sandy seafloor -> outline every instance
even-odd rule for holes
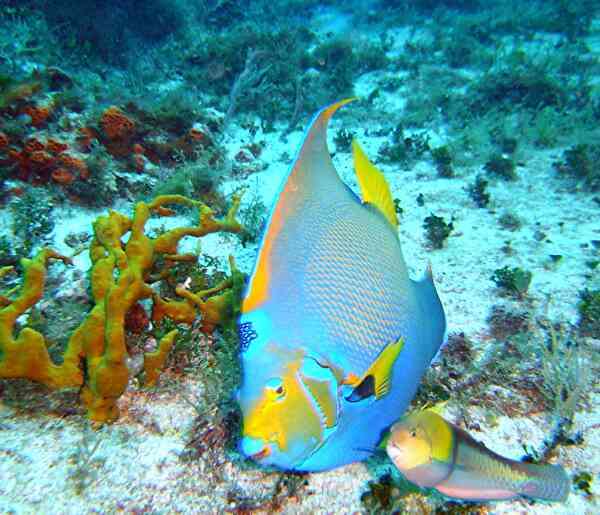
[[[464,332],[478,347],[489,339],[487,318],[493,305],[504,303],[489,276],[502,265],[520,266],[534,272],[528,298],[535,312],[555,320],[576,323],[578,294],[586,285],[584,262],[595,256],[590,241],[600,239],[600,218],[591,194],[573,192],[570,183],[558,177],[552,165],[564,149],[532,152],[518,171],[518,182],[490,181],[491,206],[477,210],[464,188],[482,171],[479,167],[458,168],[458,178],[441,179],[430,162],[423,161],[407,172],[391,165],[380,165],[404,210],[399,231],[405,257],[413,276],[419,276],[430,259],[437,287],[446,311],[450,332]],[[134,387],[121,398],[122,416],[118,422],[93,433],[79,416],[59,418],[48,407],[61,396],[19,382],[36,407],[19,411],[0,402],[0,513],[30,514],[124,513],[218,513],[229,509],[228,492],[235,488],[240,492],[269,493],[276,477],[231,454],[217,481],[206,461],[184,463],[178,458],[185,448],[195,413],[182,396],[197,397],[200,384],[194,377],[165,378],[156,390],[142,395]],[[557,459],[570,473],[585,470],[594,474],[591,499],[574,490],[565,504],[532,503],[525,500],[489,504],[489,512],[500,514],[600,514],[600,395],[597,378],[588,403],[575,416],[576,429],[585,431],[583,445],[558,448]],[[359,498],[371,481],[392,466],[388,463],[376,465],[355,464],[329,472],[307,475],[307,486],[282,505],[283,513],[349,513],[365,511]],[[492,428],[478,408],[470,408],[470,418],[482,428],[472,434],[493,450],[508,457],[520,458],[523,444],[539,449],[552,428],[544,415],[526,418],[500,416]],[[252,195],[255,191],[270,205],[289,164],[303,135],[300,128],[280,142],[279,132],[255,136],[268,144],[260,158],[268,167],[244,181]],[[251,271],[257,245],[242,248],[233,238],[216,236],[202,240],[203,252],[224,257],[233,252],[242,271]],[[57,224],[54,248],[68,252],[62,240],[68,231],[89,231],[91,221],[101,212],[74,208],[57,208],[69,223]],[[442,250],[428,250],[421,221],[432,212],[454,222],[455,230]],[[367,154],[374,158],[384,138],[363,135],[366,128],[373,135],[378,123],[367,119],[361,125],[345,126],[343,115],[333,119],[329,133],[330,138],[340,126],[355,131]],[[508,208],[524,221],[522,229],[513,233],[499,227],[497,217]],[[344,180],[355,187],[350,153],[336,153],[334,162]],[[232,153],[251,140],[250,134],[237,128],[226,142]],[[377,74],[363,76],[356,89],[359,96],[370,91]],[[559,267],[548,269],[549,254],[564,255]],[[499,249],[509,240],[516,254],[507,258]],[[76,266],[84,272],[89,265],[86,255],[76,259]],[[77,481],[82,467],[88,471],[80,492]],[[374,102],[396,108],[385,94]],[[78,455],[90,457],[84,464],[75,451],[82,446],[90,450]],[[241,181],[230,181],[224,185],[225,192],[235,189]],[[444,134],[431,134],[432,143],[444,143]],[[540,243],[533,235],[541,229],[548,239]],[[426,204],[419,208],[415,199],[422,192]],[[128,214],[128,204],[120,203],[115,208]],[[595,352],[600,351],[600,342],[595,341]],[[78,405],[74,394],[71,403]]]
[[[450,332],[463,331],[476,343],[484,338],[490,306],[499,302],[494,285],[489,278],[501,260],[500,248],[509,237],[516,252],[509,262],[533,271],[530,298],[541,305],[550,297],[549,316],[575,322],[578,291],[584,286],[583,262],[591,252],[580,245],[600,236],[600,223],[589,214],[597,210],[589,195],[569,193],[564,181],[558,180],[551,164],[558,152],[541,153],[518,170],[520,179],[514,183],[498,182],[490,187],[493,203],[490,209],[475,209],[464,189],[464,180],[439,178],[431,166],[423,164],[410,171],[396,171],[382,164],[394,196],[400,198],[405,209],[399,232],[406,259],[415,276],[420,275],[427,260],[431,260],[438,289],[445,308]],[[91,433],[78,417],[59,419],[43,411],[22,415],[0,403],[0,511],[8,513],[103,513],[121,510],[128,512],[218,512],[227,508],[225,492],[208,485],[203,463],[182,464],[178,458],[185,445],[194,415],[192,408],[181,398],[181,392],[193,398],[199,385],[191,377],[171,382],[145,397],[129,391],[120,402],[126,406],[122,419],[97,434]],[[368,480],[375,479],[375,471],[359,463],[331,472],[307,475],[308,485],[297,502],[289,501],[284,508],[285,513],[346,513],[363,510],[360,499]],[[475,412],[471,415],[483,429],[474,435],[498,453],[518,458],[523,443],[539,447],[550,429],[545,419],[499,417],[497,427],[487,428],[484,417]],[[600,412],[577,413],[577,428],[587,428],[583,446],[560,448],[558,461],[569,470],[585,470],[600,474]],[[289,165],[280,159],[282,152],[294,153],[302,134],[298,130],[284,143],[266,135],[268,143],[263,160],[271,164],[259,175],[249,177],[250,188],[258,186],[267,203],[271,201]],[[565,506],[521,501],[492,504],[491,513],[598,513],[600,506],[573,492]],[[421,226],[423,218],[431,211],[448,218],[454,216],[456,231],[442,250],[428,251]],[[244,489],[271,489],[273,479],[235,457],[223,472]],[[233,239],[216,236],[203,244],[203,252],[225,256],[233,252],[242,270],[251,270],[256,247],[241,248]],[[90,462],[91,476],[83,493],[77,495],[73,477],[78,466],[72,458],[75,449],[83,444],[93,449],[97,437],[102,439]],[[526,222],[520,232],[508,234],[499,227],[492,209],[507,205]],[[350,154],[337,154],[334,161],[343,178],[352,183]],[[82,213],[73,208],[71,213],[86,231],[97,212]],[[361,135],[361,127],[353,127],[368,154],[373,155],[378,142]],[[557,271],[545,270],[549,254],[563,254],[564,260]],[[539,243],[532,236],[538,228],[547,233],[551,242]],[[418,193],[424,193],[426,205],[419,208],[414,201]],[[58,225],[56,247],[61,251],[62,227]],[[589,405],[598,407],[600,396],[596,390]],[[241,131],[230,143],[232,147],[245,137]],[[330,135],[340,126],[341,120],[333,120]],[[82,270],[88,268],[84,254],[78,263]],[[598,496],[600,488],[596,479],[591,490]],[[42,407],[44,393],[35,394]],[[565,222],[561,231],[558,222]]]

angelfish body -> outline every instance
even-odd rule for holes
[[[319,111],[311,123],[296,158],[275,202],[242,306],[242,314],[239,320],[243,377],[238,398],[244,416],[240,451],[261,463],[287,469],[312,471],[329,469],[366,458],[399,412],[403,412],[413,397],[420,379],[444,340],[445,318],[429,269],[420,282],[409,279],[398,238],[394,204],[384,177],[368,160],[356,143],[352,145],[362,200],[341,181],[331,161],[326,144],[326,127],[333,113],[348,101],[343,101]]]
[[[570,482],[563,468],[557,465],[524,463],[506,458],[495,453],[473,438],[465,431],[450,423],[431,410],[427,410],[406,416],[392,426],[386,448],[389,457],[407,479],[422,487],[434,488],[443,494],[453,498],[476,501],[513,499],[522,496],[551,501],[565,501],[570,491]]]

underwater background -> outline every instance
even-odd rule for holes
[[[144,1],[3,1],[0,5],[0,513],[599,513],[600,454],[600,6],[597,1],[454,0],[438,1]],[[247,274],[251,273],[266,218],[313,114],[324,105],[353,95],[359,98],[331,121],[329,148],[342,179],[357,191],[350,148],[355,137],[389,182],[400,223],[400,239],[411,275],[417,278],[430,261],[448,323],[448,342],[425,376],[411,407],[441,406],[445,417],[504,457],[562,464],[572,481],[572,492],[564,505],[522,500],[491,503],[460,503],[407,483],[384,454],[324,474],[301,474],[262,469],[237,453],[241,417],[233,395],[241,377],[236,320]]]

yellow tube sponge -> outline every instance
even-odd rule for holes
[[[231,210],[223,220],[214,219],[212,210],[200,202],[177,195],[158,196],[150,203],[140,202],[135,205],[133,220],[111,211],[108,216],[99,218],[94,225],[94,240],[92,244],[92,290],[97,304],[90,316],[97,307],[103,315],[90,322],[81,337],[84,341],[82,348],[87,360],[87,371],[89,379],[82,391],[82,398],[88,409],[90,418],[99,421],[109,421],[118,418],[117,400],[127,387],[129,373],[126,364],[127,354],[125,340],[125,315],[134,304],[142,299],[153,297],[155,306],[162,306],[169,303],[156,296],[147,281],[156,259],[161,256],[167,261],[177,261],[182,255],[177,252],[178,243],[185,236],[199,237],[217,231],[240,232],[243,227],[234,219],[240,199],[235,196]],[[145,235],[145,225],[153,212],[166,217],[170,214],[167,204],[180,204],[199,208],[199,222],[197,226],[171,229],[154,240]],[[186,317],[178,316],[172,311],[174,321],[190,323],[198,316],[198,311],[188,312]],[[122,238],[127,232],[131,232],[127,244],[123,245]]]
[[[90,247],[91,268],[90,279],[94,306],[83,321],[71,334],[60,365],[53,364],[49,356],[43,335],[30,328],[24,328],[15,339],[14,334],[16,319],[41,300],[46,277],[46,269],[49,259],[59,259],[68,264],[69,259],[45,248],[34,258],[21,261],[25,273],[21,289],[12,301],[11,294],[0,296],[0,378],[28,378],[54,388],[81,386],[81,398],[87,409],[90,420],[109,423],[119,416],[117,401],[126,389],[129,379],[125,327],[125,317],[132,306],[142,299],[153,299],[153,317],[158,320],[167,315],[177,322],[191,323],[201,315],[204,327],[209,331],[227,318],[222,314],[231,309],[231,298],[227,297],[234,275],[216,288],[204,291],[182,301],[173,301],[160,298],[150,284],[168,276],[168,268],[179,261],[188,261],[197,257],[187,254],[179,254],[177,248],[180,240],[186,236],[201,237],[207,234],[221,231],[239,233],[243,227],[234,219],[241,199],[235,196],[231,208],[224,218],[218,220],[211,209],[201,202],[177,195],[158,196],[152,202],[137,202],[132,219],[113,210],[93,223],[94,237]],[[198,225],[171,229],[153,239],[145,235],[145,227],[151,215],[168,216],[174,213],[166,206],[172,204],[186,205],[198,209]],[[157,352],[145,354],[145,366],[148,385],[155,383],[178,331],[171,331],[161,341]],[[0,278],[11,271],[7,268],[1,268]],[[161,271],[152,270],[158,262],[163,264]],[[244,281],[238,272],[236,284]],[[85,359],[85,384],[82,364]]]
[[[40,251],[33,259],[21,259],[21,265],[24,271],[24,280],[19,292],[13,300],[6,298],[7,304],[0,309],[0,378],[24,378],[39,382],[53,388],[75,387],[81,385],[83,381],[82,373],[77,363],[65,360],[61,365],[54,364],[50,358],[44,336],[31,328],[23,328],[15,339],[14,332],[16,320],[41,299],[46,279],[48,261],[53,260],[60,260],[66,263],[70,263],[70,259],[46,248]]]
[[[217,325],[226,325],[232,322],[239,311],[240,306],[239,304],[245,282],[245,277],[237,268],[233,256],[229,256],[229,261],[232,275],[214,287],[194,293],[181,288],[177,288],[176,292],[197,308],[201,315],[201,329],[206,333],[212,333]]]
[[[178,330],[172,330],[162,337],[159,343],[157,350],[153,352],[144,353],[144,355],[145,386],[155,386],[160,374],[160,372],[173,345],[175,338],[178,334]]]

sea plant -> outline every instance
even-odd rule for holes
[[[255,193],[247,205],[244,206],[240,209],[238,217],[244,228],[243,232],[241,234],[241,241],[244,246],[249,243],[256,243],[262,233],[266,219],[267,212],[267,208],[258,193]]]
[[[473,200],[478,207],[481,208],[487,207],[490,201],[490,195],[487,190],[488,182],[480,175],[478,175],[475,180],[475,182],[469,185],[468,190],[469,197]]]
[[[431,154],[437,169],[439,176],[446,178],[450,178],[456,175],[452,166],[452,156],[448,145],[441,146],[431,149]]]
[[[16,241],[13,245],[14,253],[20,256],[30,256],[32,251],[48,242],[50,235],[54,228],[53,206],[53,202],[47,192],[39,188],[28,187],[23,195],[15,201],[11,206],[13,213],[13,231]]]
[[[501,291],[509,295],[519,298],[523,298],[526,294],[532,279],[532,273],[519,267],[511,267],[505,266],[495,270],[491,278],[491,279]]]
[[[563,0],[555,2],[550,2],[553,6],[552,14],[547,21],[549,28],[563,33],[567,37],[568,41],[573,42],[589,33],[594,14],[596,11],[593,0],[584,0],[576,2],[571,2]]]
[[[558,110],[552,106],[546,106],[535,114],[531,124],[531,138],[537,146],[544,148],[550,148],[554,146],[558,143],[560,134],[566,131],[572,123],[566,113]]]
[[[336,149],[336,151],[343,152],[350,152],[351,148],[351,144],[355,134],[351,131],[344,128],[340,128],[336,133],[333,139]]]
[[[418,389],[412,404],[413,409],[422,409],[442,403],[456,397],[454,386],[458,381],[462,381],[473,365],[475,355],[472,342],[462,333],[450,333],[448,337],[447,344],[443,346],[434,366],[427,371]]]
[[[539,109],[549,106],[560,108],[566,107],[567,93],[562,85],[542,63],[538,63],[530,59],[525,51],[516,48],[511,54],[507,55],[502,63],[502,67],[489,72],[467,92],[466,96],[472,112],[482,115],[494,106],[501,106],[507,111],[513,109],[515,105],[530,109]]]
[[[499,154],[492,154],[484,166],[484,169],[489,173],[508,181],[513,181],[517,179],[517,175],[515,171],[516,166],[513,160],[507,157],[505,157]]]
[[[506,211],[499,217],[498,222],[501,227],[506,230],[514,232],[520,230],[523,224],[522,220],[515,214],[509,211]]]
[[[585,289],[580,292],[580,300],[578,305],[579,317],[579,326],[583,335],[590,336],[596,336],[600,335],[600,289],[593,290],[589,289]]]
[[[82,495],[85,489],[98,479],[101,473],[107,459],[106,455],[97,454],[98,449],[105,440],[106,433],[102,431],[94,431],[90,428],[86,427],[81,435],[81,440],[73,450],[69,458],[71,467],[68,474],[68,478],[72,483],[73,489],[77,495]]]
[[[567,433],[572,433],[573,420],[578,404],[589,391],[593,377],[592,370],[593,364],[586,357],[583,351],[583,342],[579,339],[574,330],[567,328],[562,324],[553,324],[550,320],[541,319],[537,322],[542,329],[536,338],[544,340],[534,342],[534,351],[537,353],[543,379],[542,390],[552,410],[551,414],[558,426],[557,436],[562,440],[566,439]]]
[[[392,132],[392,139],[391,143],[386,143],[379,149],[378,156],[381,160],[391,163],[399,163],[408,168],[413,162],[421,158],[429,149],[429,136],[425,133],[419,133],[409,136],[405,135],[403,125],[398,123]]]
[[[508,154],[514,154],[518,147],[518,139],[514,137],[503,135],[498,142],[500,148],[503,153]]]
[[[430,508],[426,498],[421,494],[416,486],[402,478],[396,480],[391,474],[387,473],[374,480],[367,483],[368,490],[361,495],[361,503],[368,514],[385,513],[405,512],[407,503],[425,508]]]
[[[332,38],[317,45],[311,53],[307,64],[328,74],[331,83],[338,96],[351,93],[355,77],[360,73],[385,67],[388,62],[383,43],[351,42],[343,38]]]
[[[424,219],[423,226],[426,232],[426,238],[433,249],[443,249],[444,243],[453,230],[454,229],[453,222],[447,223],[443,217],[438,217],[432,213]]]
[[[84,50],[93,59],[99,59],[114,64],[124,64],[138,54],[132,51],[141,40],[149,44],[158,42],[183,29],[185,20],[189,17],[190,11],[184,3],[161,0],[152,0],[139,4],[135,2],[123,2],[116,8],[110,5],[87,0],[72,4],[65,0],[52,0],[47,3],[44,13],[53,34],[62,42],[64,50],[72,51],[75,46]],[[124,18],[129,19],[130,23],[123,23]]]
[[[531,315],[526,311],[520,311],[512,310],[504,306],[498,305],[494,305],[487,320],[489,324],[489,332],[492,337],[499,341],[503,341],[510,337],[514,336],[519,333],[524,333],[528,331],[531,323]]]
[[[593,473],[586,471],[581,471],[573,476],[573,483],[576,489],[584,492],[587,496],[591,497],[593,494],[591,489],[593,482]]]
[[[340,94],[347,94],[352,92],[353,78],[357,65],[357,57],[353,49],[352,43],[348,40],[339,38],[335,38],[320,44],[312,51],[311,55],[315,68],[324,71],[332,72],[333,86]]]
[[[223,124],[225,130],[238,107],[239,102],[242,97],[248,95],[251,91],[267,93],[268,82],[265,78],[271,67],[266,60],[267,53],[264,51],[249,49],[246,58],[244,68],[236,78],[232,86],[229,96],[229,105],[226,112]]]
[[[100,207],[110,206],[122,190],[115,174],[116,168],[115,162],[102,145],[93,145],[86,159],[86,164],[89,171],[89,178],[85,181],[76,181],[68,187],[68,193],[77,198],[84,204],[89,206]]]
[[[401,200],[398,198],[394,198],[393,201],[394,205],[394,209],[397,215],[400,217],[403,215],[404,211],[404,210],[401,205]]]
[[[180,164],[173,169],[169,171],[169,175],[163,180],[157,182],[152,191],[151,196],[168,195],[181,195],[206,201],[210,200],[214,204],[217,188],[222,178],[221,172],[223,172],[220,161],[211,163],[211,159],[208,155],[200,154],[196,160],[188,160],[182,156],[179,158]]]
[[[235,513],[278,513],[285,511],[286,503],[291,500],[298,502],[308,484],[306,477],[306,473],[294,472],[284,472],[276,475],[276,480],[273,485],[271,492],[249,495],[243,492],[240,487],[238,481],[228,493],[228,503],[229,509]]]
[[[329,70],[311,77],[309,86],[299,91],[297,79],[305,69],[312,66],[312,60],[306,48],[314,45],[315,35],[304,27],[269,30],[255,24],[237,23],[222,30],[201,32],[192,45],[181,48],[181,52],[173,55],[173,59],[180,59],[186,82],[199,84],[202,91],[211,94],[213,106],[229,112],[227,123],[233,115],[251,112],[259,115],[264,126],[271,127],[275,120],[284,120],[289,123],[297,106],[298,92],[304,92],[305,108],[310,109],[316,107],[314,97],[324,95],[322,87],[332,89],[331,84],[325,84],[329,78]],[[322,77],[325,81],[317,87],[312,82],[318,82]],[[253,9],[250,3],[244,11]]]
[[[600,173],[599,169],[596,165],[600,158],[600,145],[582,144],[578,144],[571,147],[563,152],[562,160],[554,163],[554,168],[561,174],[569,175],[580,181],[588,186],[594,191],[600,189]]]

